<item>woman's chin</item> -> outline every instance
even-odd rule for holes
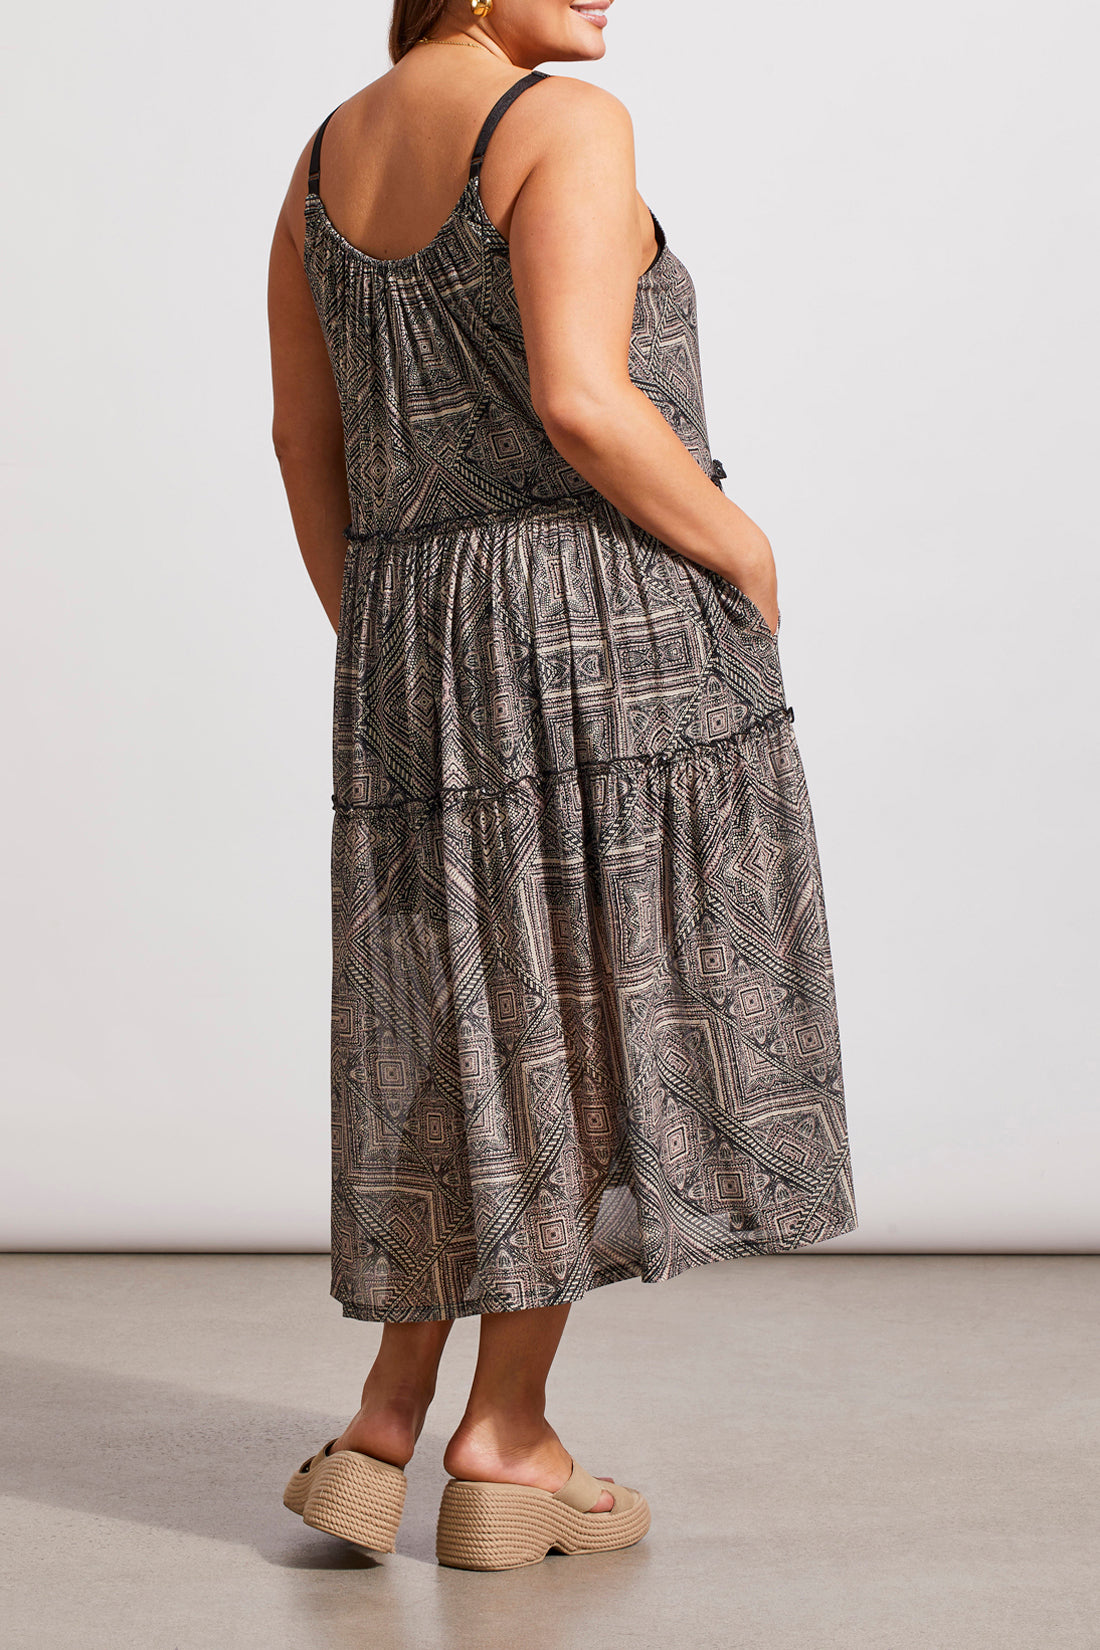
[[[592,38],[581,41],[573,39],[556,54],[552,60],[561,62],[572,61],[595,61],[601,59],[606,53],[606,44],[602,33],[591,26],[581,24]]]

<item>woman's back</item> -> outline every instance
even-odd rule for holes
[[[412,50],[394,68],[341,104],[325,137],[326,205],[333,223],[351,243],[378,258],[402,258],[428,244],[446,220],[465,186],[476,137],[487,112],[517,78],[514,68],[476,51],[468,52],[461,75],[448,71],[458,48]],[[481,181],[483,202],[489,218],[507,238],[512,207],[537,150],[546,108],[530,104],[509,121],[507,140],[495,144]],[[602,89],[557,74],[536,96],[553,98],[566,122],[573,107],[609,97]],[[639,246],[649,235],[648,212],[638,196]],[[653,246],[637,268],[652,260]]]
[[[337,207],[330,204],[329,121],[320,128],[312,148],[305,216],[305,264],[340,394],[354,533],[394,535],[473,516],[505,515],[537,503],[577,501],[591,509],[598,495],[556,450],[533,406],[507,240],[485,209],[481,183],[486,158],[500,147],[517,170],[514,151],[493,136],[508,110],[550,77],[536,70],[511,81],[482,119],[474,137],[464,183],[448,186],[452,206],[425,241],[418,223],[413,251],[383,255],[365,249],[384,209],[392,226],[392,190],[405,163],[391,128],[387,149],[394,172],[386,176],[386,158],[366,182],[354,167],[369,106],[343,121],[342,166],[335,166]],[[656,219],[650,219],[659,251],[637,284],[630,344],[630,377],[662,412],[701,466],[711,471],[698,353],[694,288],[687,270],[667,247]],[[405,113],[405,98],[389,99],[388,122]]]

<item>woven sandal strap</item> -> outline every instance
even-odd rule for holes
[[[569,1479],[553,1494],[555,1498],[578,1511],[585,1512],[590,1510],[609,1486],[598,1481],[581,1466],[574,1461],[572,1472]]]

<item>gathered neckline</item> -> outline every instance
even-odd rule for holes
[[[459,216],[468,196],[472,196],[482,225],[499,246],[507,250],[510,243],[489,217],[481,197],[478,175],[473,175],[467,181],[460,196],[439,229],[424,246],[409,254],[393,258],[380,258],[365,251],[342,234],[333,222],[319,193],[311,193],[306,196],[307,224],[311,209],[331,236],[353,257],[382,271],[416,267],[436,249]],[[663,260],[668,249],[664,231],[649,208],[658,245],[657,255],[638,278],[639,283],[649,277]]]

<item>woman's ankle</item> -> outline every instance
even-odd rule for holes
[[[445,1448],[443,1460],[444,1468],[454,1477],[475,1477],[480,1473],[506,1481],[513,1472],[521,1482],[532,1472],[531,1482],[555,1472],[568,1457],[556,1434],[542,1414],[509,1412],[465,1414]]]
[[[427,1406],[376,1403],[364,1405],[336,1440],[333,1449],[350,1449],[404,1468],[413,1455],[418,1436],[422,1428]]]

